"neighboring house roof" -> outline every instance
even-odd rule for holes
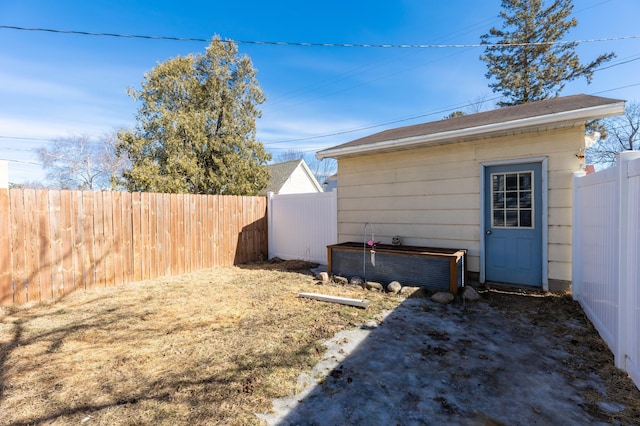
[[[299,159],[273,164],[265,166],[270,170],[270,179],[267,187],[259,193],[263,195],[272,192],[278,194],[284,192],[322,192],[322,188],[303,159]],[[287,191],[282,191],[288,184],[297,187]],[[292,179],[298,179],[297,183],[292,184]]]
[[[323,186],[324,192],[331,192],[332,190],[337,188],[338,182],[338,175],[339,174],[335,173],[326,178],[324,184],[323,182]]]
[[[421,146],[440,145],[473,139],[494,137],[534,130],[570,127],[584,123],[585,121],[624,113],[624,101],[588,95],[580,94],[534,102],[431,122],[391,129],[368,136],[340,145],[320,151],[315,155],[318,159],[343,157],[413,148]]]

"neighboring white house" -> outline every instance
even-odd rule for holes
[[[323,184],[322,184],[324,192],[330,192],[337,188],[338,186],[338,175],[339,174],[335,173],[326,178]]]
[[[270,192],[277,194],[289,194],[312,193],[323,192],[322,188],[303,159],[300,159],[268,165],[267,167],[270,172],[270,178],[268,186],[259,194],[264,195]]]
[[[0,188],[8,188],[8,162],[5,160],[0,160]]]

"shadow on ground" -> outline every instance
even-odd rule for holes
[[[406,425],[441,424],[475,425],[586,424],[628,424],[619,417],[625,410],[624,405],[608,397],[605,384],[599,375],[587,368],[576,367],[573,356],[567,349],[577,341],[575,336],[594,332],[590,324],[579,315],[563,313],[562,333],[557,333],[529,318],[538,312],[534,306],[523,303],[521,309],[535,310],[514,315],[487,302],[492,297],[487,291],[481,301],[463,307],[459,302],[449,305],[441,305],[424,298],[410,298],[387,316],[358,329],[341,332],[326,342],[328,350],[322,361],[310,372],[298,378],[299,393],[274,401],[274,413],[258,415],[270,424],[285,425],[367,424]]]

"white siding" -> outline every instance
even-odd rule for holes
[[[0,160],[0,188],[8,188],[8,162],[5,160]]]
[[[315,179],[306,172],[302,165],[298,165],[280,189],[278,194],[290,194],[313,193],[321,192],[318,187],[314,183],[312,179]]]

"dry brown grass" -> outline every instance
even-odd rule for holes
[[[324,348],[320,342],[342,329],[362,323],[399,303],[400,299],[348,287],[324,286],[319,289],[311,276],[300,272],[309,268],[307,263],[286,262],[231,268],[221,268],[96,291],[75,293],[55,302],[0,310],[0,424],[26,425],[31,424],[254,424],[259,422],[253,413],[269,411],[272,399],[291,393],[298,374],[315,364]],[[366,297],[371,303],[367,310],[298,298],[298,293],[309,291],[358,298]]]

